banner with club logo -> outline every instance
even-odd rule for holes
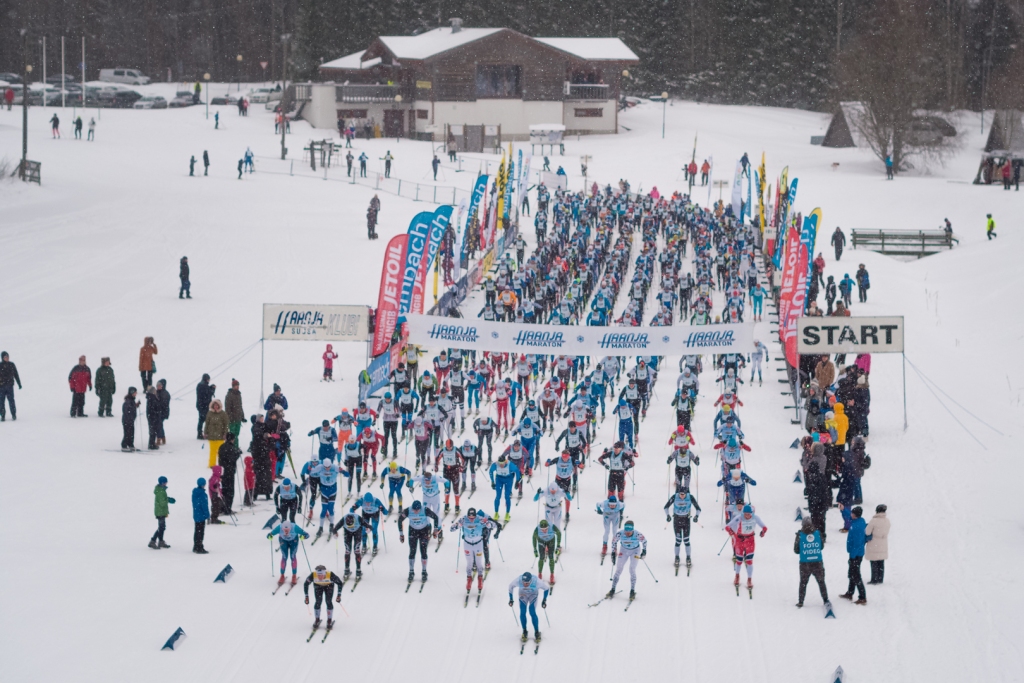
[[[600,327],[545,325],[529,325],[479,320],[475,321],[424,315],[407,314],[406,319],[410,343],[431,348],[446,347],[496,352],[607,356],[666,356],[711,353],[746,353],[754,350],[753,323],[696,326],[682,325],[664,327]]]
[[[306,304],[265,304],[263,306],[263,338],[268,341],[275,340],[319,341],[333,342],[354,341],[365,342],[368,338],[368,326],[369,308],[365,306]]]

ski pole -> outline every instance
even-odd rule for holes
[[[652,577],[655,581],[657,583],[659,583],[658,579],[654,576],[653,572],[650,568],[648,564],[645,559],[641,558],[645,566],[648,570]]]
[[[516,616],[514,607],[510,604],[510,610],[512,611],[514,620],[518,628],[520,625],[519,619]]]
[[[274,575],[274,556],[273,539],[268,539],[270,544],[271,554],[271,564],[272,578]]]
[[[542,607],[542,610],[545,616],[545,618],[548,628],[552,627],[546,611],[546,607]]]
[[[500,543],[497,538],[495,536],[496,546],[497,547],[499,552],[499,556],[501,557],[503,564],[505,561],[500,547]]]
[[[730,538],[727,538],[717,555],[720,556],[722,551],[723,551],[726,544],[728,543],[729,539]]]
[[[386,522],[379,525],[381,530],[381,534],[384,544],[385,549],[385,553],[387,553],[386,530]]]
[[[307,562],[307,566],[312,574],[312,570],[304,544],[302,539],[300,536],[300,545],[303,551],[304,555],[304,556]]]
[[[461,533],[459,536],[459,541],[457,547],[457,559],[455,571],[456,575],[458,573],[458,569],[460,557],[461,543]]]

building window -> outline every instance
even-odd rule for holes
[[[337,111],[338,118],[353,119],[364,119],[368,118],[368,110],[364,109],[345,109]]]
[[[429,111],[422,109],[416,109],[416,117],[419,119],[429,119]]]
[[[603,117],[603,109],[599,108],[576,108],[574,111],[576,118],[585,118],[590,117],[599,118]]]
[[[514,99],[521,98],[521,67],[513,65],[476,65],[475,90],[477,98],[499,98]]]

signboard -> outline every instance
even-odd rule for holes
[[[866,353],[902,353],[904,349],[904,319],[901,315],[889,317],[801,317],[797,322],[797,346],[799,354]]]
[[[313,304],[263,304],[263,340],[325,341],[330,342],[354,341],[365,342],[368,338],[368,318],[369,308],[364,306],[323,305]]]
[[[467,321],[423,315],[410,314],[406,316],[410,342],[418,345],[473,349],[481,351],[603,356],[668,355],[715,353],[747,353],[754,349],[752,323],[695,326],[679,325],[664,327],[604,327],[521,324],[479,320]]]

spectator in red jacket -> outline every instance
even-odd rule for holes
[[[91,370],[86,364],[86,358],[84,355],[79,358],[78,364],[72,368],[68,378],[70,389],[73,394],[73,399],[70,414],[71,417],[88,417],[84,413],[85,395],[87,391],[91,391],[93,387]]]

